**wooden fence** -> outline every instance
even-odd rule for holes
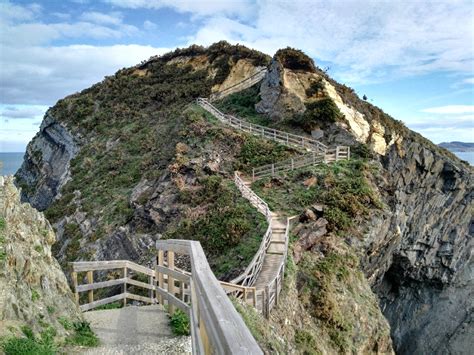
[[[341,160],[348,160],[350,157],[350,148],[346,146],[337,146],[339,147],[329,149],[324,153],[318,153],[314,152],[294,157],[294,158],[284,160],[276,163],[268,164],[252,169],[252,180],[254,181],[260,178],[277,175],[289,171],[309,166],[317,165],[323,163],[328,163]]]
[[[297,135],[267,127],[251,123],[231,115],[227,115],[223,113],[214,106],[205,98],[198,98],[196,103],[213,115],[222,122],[242,131],[271,140],[275,141],[281,144],[294,148],[312,151],[319,153],[326,152],[327,146],[317,140],[310,138]]]
[[[250,87],[262,80],[267,73],[267,69],[264,67],[259,69],[256,73],[233,85],[227,88],[215,93],[211,94],[209,99],[211,102],[222,98],[229,95],[245,89]]]
[[[262,268],[266,250],[270,244],[270,242],[272,235],[272,214],[266,202],[264,201],[249,188],[240,177],[238,172],[234,172],[234,180],[243,197],[245,198],[265,216],[268,223],[268,227],[263,237],[259,248],[244,272],[234,279],[229,283],[245,286],[252,286],[259,274]]]
[[[226,294],[233,294],[254,306],[258,303],[255,288],[229,284],[219,282],[212,272],[199,242],[184,240],[165,240],[156,242],[157,252],[157,257],[154,269],[144,267],[129,261],[121,260],[110,261],[76,262],[71,263],[73,268],[72,274],[75,296],[79,304],[81,292],[88,292],[88,302],[79,306],[81,310],[86,311],[113,302],[130,299],[151,304],[158,303],[168,306],[168,312],[173,314],[176,307],[189,316],[191,330],[193,354],[262,354],[260,348]],[[94,282],[94,272],[112,270],[124,273],[117,279],[98,282]],[[175,254],[189,255],[191,262],[191,273],[175,267]],[[121,285],[121,293],[100,299],[94,294],[94,290]],[[151,294],[147,297],[131,293],[127,289],[127,284],[144,289]],[[150,278],[148,283],[135,280],[129,277],[131,272],[145,275]],[[78,280],[87,279],[86,284],[79,284]],[[83,278],[78,277],[85,273]]]

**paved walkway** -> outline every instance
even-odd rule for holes
[[[91,323],[91,327],[100,339],[101,345],[96,348],[92,348],[85,350],[79,353],[86,354],[101,354],[107,355],[124,354],[191,354],[191,337],[173,335],[168,323],[169,321],[168,315],[164,312],[161,306],[154,305],[152,306],[129,306],[125,308],[108,310],[91,311],[84,313],[84,317]]]

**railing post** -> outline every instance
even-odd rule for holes
[[[253,167],[252,172],[252,180],[255,181],[255,170]]]
[[[79,294],[77,290],[78,283],[77,280],[77,274],[74,270],[71,275],[72,277],[72,281],[74,289],[75,300],[78,305],[79,303]]]
[[[277,273],[277,276],[275,280],[275,305],[278,304],[278,300],[279,296],[278,293],[278,286],[279,282],[278,281],[279,277]]]
[[[295,159],[291,158],[291,170],[294,170],[294,160]]]
[[[305,146],[305,141],[303,136],[301,139],[302,148],[306,147]]]
[[[168,251],[167,254],[168,267],[170,270],[174,270],[174,251]],[[174,296],[174,286],[174,278],[172,278],[169,274],[168,277],[168,293]],[[168,303],[169,308],[169,314],[173,316],[174,310],[174,306],[170,303]]]
[[[265,285],[265,298],[264,296],[265,301],[263,305],[265,312],[264,310],[264,315],[268,320],[270,313],[270,292],[268,284],[266,287]]]
[[[334,160],[338,161],[339,159],[339,146],[337,146],[336,149],[336,158],[335,156],[336,159]]]
[[[253,291],[253,304],[254,308],[257,308],[257,298],[256,289],[254,286]]]
[[[287,146],[289,143],[289,135],[290,134],[286,133],[286,140]]]
[[[316,161],[316,155],[314,151],[312,153],[313,165],[315,165]]]
[[[162,272],[158,272],[157,276],[158,278],[158,286],[160,289],[164,289],[164,281],[163,274]],[[164,251],[162,250],[158,250],[158,264],[159,266],[163,266],[164,264]],[[162,295],[160,294],[158,295],[159,303],[162,305],[164,305],[164,300]]]
[[[153,301],[154,297],[153,287],[154,285],[153,276],[149,276],[149,284],[152,288],[149,291],[149,296],[152,301]]]
[[[125,279],[123,286],[123,290],[122,290],[124,295],[126,295],[127,291],[127,283]],[[126,279],[128,275],[127,274],[127,268],[126,265],[123,269],[123,278]],[[127,303],[127,299],[128,298],[124,297],[123,302],[123,307],[126,307]]]
[[[272,176],[274,176],[275,172],[274,165],[272,162],[272,168],[271,166],[272,170]]]
[[[264,132],[264,128],[262,126],[261,132],[263,138],[265,136]]]
[[[348,145],[347,150],[347,159],[350,160],[350,148]]]
[[[93,271],[87,271],[87,278],[88,284],[92,284],[93,282]],[[93,290],[89,290],[88,293],[88,302],[91,303],[94,301]]]

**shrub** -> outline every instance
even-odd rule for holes
[[[312,72],[316,71],[315,65],[313,60],[300,50],[288,47],[287,48],[278,50],[275,55],[278,61],[282,64],[284,68],[295,70],[302,70]]]
[[[80,321],[72,324],[73,325],[74,333],[72,336],[67,339],[67,343],[81,346],[94,347],[99,344],[99,340],[90,327],[90,323],[84,321]]]
[[[185,313],[180,310],[176,310],[170,318],[170,323],[172,330],[175,335],[190,335],[190,323],[189,318]]]
[[[339,109],[332,99],[328,98],[325,98],[312,102],[306,104],[306,110],[300,118],[300,124],[305,130],[310,131],[315,127],[340,120],[343,116]]]

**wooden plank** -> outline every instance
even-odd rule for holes
[[[158,266],[163,266],[164,262],[164,250],[159,249],[158,252]],[[159,288],[163,288],[164,286],[164,280],[163,275],[158,269],[158,276],[157,274],[158,282],[158,286]],[[161,295],[158,297],[157,298],[160,304],[164,305],[163,299]]]
[[[85,261],[77,262],[72,262],[73,271],[77,272],[94,271],[114,269],[122,268],[126,266],[127,261],[123,260],[114,260],[110,261],[101,261],[83,262]]]
[[[149,276],[155,276],[154,271],[151,269],[135,263],[128,261],[127,260],[126,267],[134,271],[139,272],[145,274]]]
[[[73,286],[75,298],[76,304],[79,304],[79,295],[78,286],[77,273],[73,271],[71,275]]]
[[[160,272],[169,275],[178,280],[181,281],[189,283],[190,277],[189,275],[183,274],[183,273],[169,268],[164,266],[157,266],[157,268],[156,269]]]
[[[168,275],[168,293],[174,296],[175,295],[175,291],[174,278],[170,275]],[[167,255],[168,267],[171,270],[175,269],[174,268],[174,251],[169,250]],[[174,308],[173,304],[169,304],[169,308],[168,311],[172,316],[174,312]]]
[[[124,284],[126,280],[125,278],[120,278],[122,279],[117,279],[101,282],[95,282],[97,283],[78,285],[76,288],[77,292],[83,292],[102,288],[114,286],[122,284]]]
[[[83,311],[87,311],[97,307],[100,306],[120,300],[122,300],[125,296],[126,295],[121,293],[117,295],[106,298],[82,305],[81,304],[80,309]]]
[[[168,301],[168,303],[173,305],[180,309],[189,315],[189,306],[185,303],[175,296],[168,293],[168,291],[157,286],[156,290],[157,294],[160,294],[160,296]]]
[[[94,302],[94,294],[93,289],[90,289],[88,292],[88,302],[90,303]],[[93,284],[93,271],[88,271],[87,274],[87,280],[89,284]]]
[[[123,285],[122,293],[126,295],[127,292],[127,285],[126,280],[128,275],[127,274],[127,267],[124,267],[123,270],[123,277],[125,280],[124,284]],[[125,296],[123,300],[123,307],[126,307],[127,305],[127,300],[126,296]]]
[[[129,277],[126,278],[126,283],[131,285],[147,289],[152,290],[156,289],[155,288],[152,284],[146,283],[139,281],[133,279]]]
[[[125,295],[126,298],[128,299],[132,299],[138,301],[152,304],[154,303],[154,299],[152,298],[141,296],[131,293],[127,292]]]

